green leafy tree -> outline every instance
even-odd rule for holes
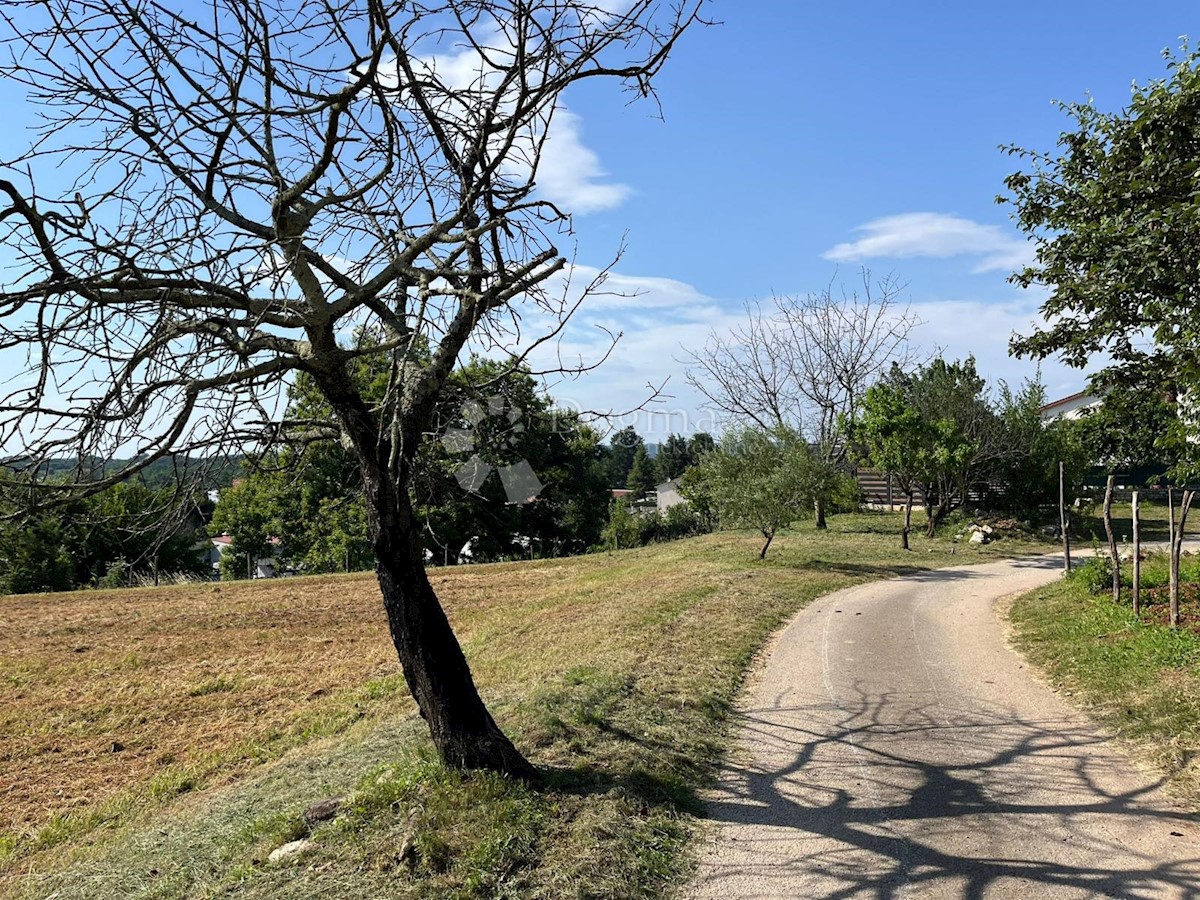
[[[705,456],[689,480],[688,490],[703,494],[715,506],[722,527],[751,528],[760,532],[765,540],[759,554],[759,559],[764,559],[777,532],[805,514],[815,500],[822,476],[811,450],[800,434],[792,429],[781,426],[770,430],[750,428],[728,432],[715,451]]]
[[[1059,494],[1059,462],[1063,463],[1066,493],[1074,497],[1080,488],[1089,462],[1087,453],[1074,422],[1068,420],[1044,421],[1040,412],[1046,401],[1045,387],[1038,378],[1026,381],[1017,392],[1004,383],[1000,384],[997,408],[999,435],[997,440],[1003,449],[997,456],[992,481],[1000,486],[999,502],[1003,508],[1023,515],[1034,516],[1045,508],[1057,505]]]
[[[922,493],[927,517],[926,535],[932,537],[949,512],[965,503],[972,489],[984,488],[1006,451],[998,418],[988,400],[985,381],[976,372],[974,359],[950,362],[937,358],[909,373],[896,365],[877,387],[868,425],[861,416],[856,419],[861,452],[877,460],[874,464],[899,476]]]
[[[221,578],[227,580],[251,577],[251,565],[246,562],[272,556],[275,552],[270,540],[286,533],[292,541],[296,536],[296,528],[303,527],[304,520],[300,516],[295,491],[290,489],[283,475],[276,471],[249,477],[224,490],[214,511],[211,526],[215,533],[228,535],[233,539],[230,547],[221,558]],[[295,545],[290,543],[282,549],[283,555],[290,555]],[[296,527],[284,528],[284,521]]]
[[[655,461],[659,468],[659,473],[663,480],[672,480],[681,476],[685,470],[695,462],[688,440],[681,435],[671,434],[659,448]]]
[[[947,362],[939,357],[920,367],[910,376],[900,375],[899,381],[909,403],[915,407],[927,426],[930,440],[919,475],[927,516],[927,536],[932,537],[948,513],[966,503],[971,489],[985,485],[996,459],[1004,452],[996,416],[987,399],[986,382],[978,375],[973,356],[963,361]]]
[[[911,516],[916,494],[921,483],[928,479],[935,432],[916,406],[911,403],[901,384],[880,383],[867,390],[857,419],[849,430],[860,460],[889,475],[905,498],[904,518],[901,534],[901,543],[904,550],[910,550]]]
[[[1189,412],[1200,376],[1200,325],[1196,273],[1200,268],[1200,218],[1196,214],[1196,186],[1200,173],[1200,56],[1185,47],[1180,54],[1166,54],[1168,76],[1133,88],[1130,104],[1118,112],[1104,112],[1090,102],[1061,104],[1071,124],[1060,136],[1056,153],[1009,147],[1026,166],[1006,179],[1008,194],[997,199],[1012,206],[1016,223],[1032,240],[1036,260],[1012,277],[1017,284],[1050,289],[1041,311],[1048,325],[1011,342],[1013,353],[1041,358],[1057,354],[1067,363],[1081,368],[1103,353],[1108,363],[1095,382],[1097,390],[1128,384],[1150,384],[1184,406],[1180,427],[1195,429],[1196,417]],[[1176,475],[1184,480],[1198,475],[1195,454],[1187,451],[1176,462]]]
[[[629,425],[614,433],[610,439],[607,452],[609,485],[614,488],[622,488],[626,486],[633,464],[639,448],[644,448],[645,441],[638,433],[633,425]]]
[[[38,516],[34,521],[6,522],[0,526],[0,593],[7,594],[70,590],[78,586],[76,579],[76,560],[71,548],[79,543],[60,514]]]
[[[633,491],[635,497],[642,498],[655,489],[659,481],[659,474],[655,460],[650,457],[647,448],[643,445],[638,447],[635,453],[626,484],[627,489]]]
[[[688,456],[690,465],[695,465],[701,460],[703,456],[712,451],[716,448],[716,443],[712,435],[706,432],[698,432],[688,439]]]

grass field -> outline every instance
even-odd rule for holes
[[[752,656],[771,632],[814,597],[850,583],[1045,547],[1005,540],[982,548],[914,537],[914,553],[898,551],[897,516],[836,516],[827,534],[805,529],[778,538],[766,563],[756,561],[756,537],[722,534],[614,554],[433,571],[433,579],[464,645],[481,690],[502,724],[547,775],[547,788],[534,790],[493,777],[450,774],[435,762],[400,677],[371,575],[0,598],[0,680],[8,693],[0,717],[0,893],[61,898],[222,896],[607,897],[656,896],[685,870],[700,789],[725,746],[727,713]],[[306,806],[331,794],[348,797],[342,816],[313,830],[300,817]],[[271,848],[311,831],[312,851],[294,866],[264,864]]]
[[[1164,553],[1151,555],[1143,564],[1143,617],[1135,620],[1126,599],[1120,607],[1112,603],[1107,577],[1097,577],[1089,591],[1088,578],[1080,576],[1050,585],[1017,599],[1010,611],[1016,645],[1059,687],[1115,732],[1132,743],[1135,754],[1167,775],[1175,792],[1193,807],[1200,807],[1200,556],[1187,554],[1182,561],[1181,609],[1184,627],[1176,631],[1167,627],[1167,563]],[[1128,563],[1122,576],[1129,586]]]

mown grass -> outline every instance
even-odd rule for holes
[[[1174,630],[1166,626],[1166,561],[1163,554],[1155,554],[1143,564],[1143,618],[1135,620],[1127,601],[1118,606],[1111,601],[1108,579],[1090,577],[1088,570],[1016,599],[1010,611],[1015,643],[1047,676],[1051,683],[1071,693],[1072,697],[1134,747],[1135,754],[1168,775],[1172,789],[1193,806],[1200,807],[1200,633],[1200,593],[1194,583],[1186,586],[1185,617],[1192,626]],[[1200,580],[1200,557],[1184,557],[1183,576]]]
[[[55,716],[79,742],[102,750],[116,721],[128,748],[175,741],[168,762],[128,768],[121,779],[107,780],[113,754],[97,752],[54,769],[55,753],[28,755],[30,735],[0,731],[0,787],[7,796],[31,797],[0,839],[0,887],[18,895],[161,897],[656,897],[685,870],[699,790],[711,776],[727,741],[727,715],[751,659],[770,633],[814,597],[859,581],[1045,547],[1006,540],[981,548],[914,536],[914,553],[899,552],[895,515],[836,516],[826,534],[804,528],[780,538],[763,564],[754,536],[723,534],[613,554],[437,571],[432,576],[497,719],[547,776],[539,790],[491,776],[451,773],[436,762],[395,671],[373,582],[363,575],[232,586],[190,588],[0,599],[10,643],[27,651],[0,675],[21,682],[21,722],[38,737],[39,714]],[[112,619],[111,603],[123,610],[122,631],[105,630],[105,653],[117,663],[135,654],[139,663],[85,686],[72,643],[96,646],[94,618]],[[301,817],[308,804],[333,794],[348,798],[339,818],[311,829]],[[20,782],[27,766],[43,785],[57,783],[92,800],[66,807]],[[285,867],[265,862],[272,848],[305,834],[314,842],[307,855]]]

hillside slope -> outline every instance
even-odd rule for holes
[[[723,534],[615,554],[436,571],[433,575],[485,696],[503,725],[549,777],[541,792],[480,776],[462,778],[433,763],[388,642],[373,578],[363,575],[158,589],[0,598],[0,677],[13,692],[0,717],[0,887],[36,896],[196,896],[229,891],[244,896],[358,896],[377,891],[416,896],[587,896],[651,896],[680,871],[695,796],[725,744],[725,717],[751,657],[772,630],[815,596],[855,582],[1023,549],[1005,541],[983,548],[920,540],[911,554],[899,553],[891,516],[848,516],[835,519],[828,534],[805,531],[783,537],[765,564],[757,562],[755,537]],[[263,865],[270,849],[312,830],[300,818],[307,805],[333,793],[350,797],[339,819],[316,828],[307,854],[293,866]]]

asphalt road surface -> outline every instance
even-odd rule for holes
[[[1200,827],[1159,793],[1157,777],[1135,767],[1120,748],[1029,672],[1023,660],[1006,646],[995,600],[1059,578],[1059,561],[1041,558],[943,570],[852,588],[815,601],[786,628],[746,699],[741,740],[708,804],[713,827],[689,896],[699,898],[1073,898],[1077,897],[1200,898]]]

